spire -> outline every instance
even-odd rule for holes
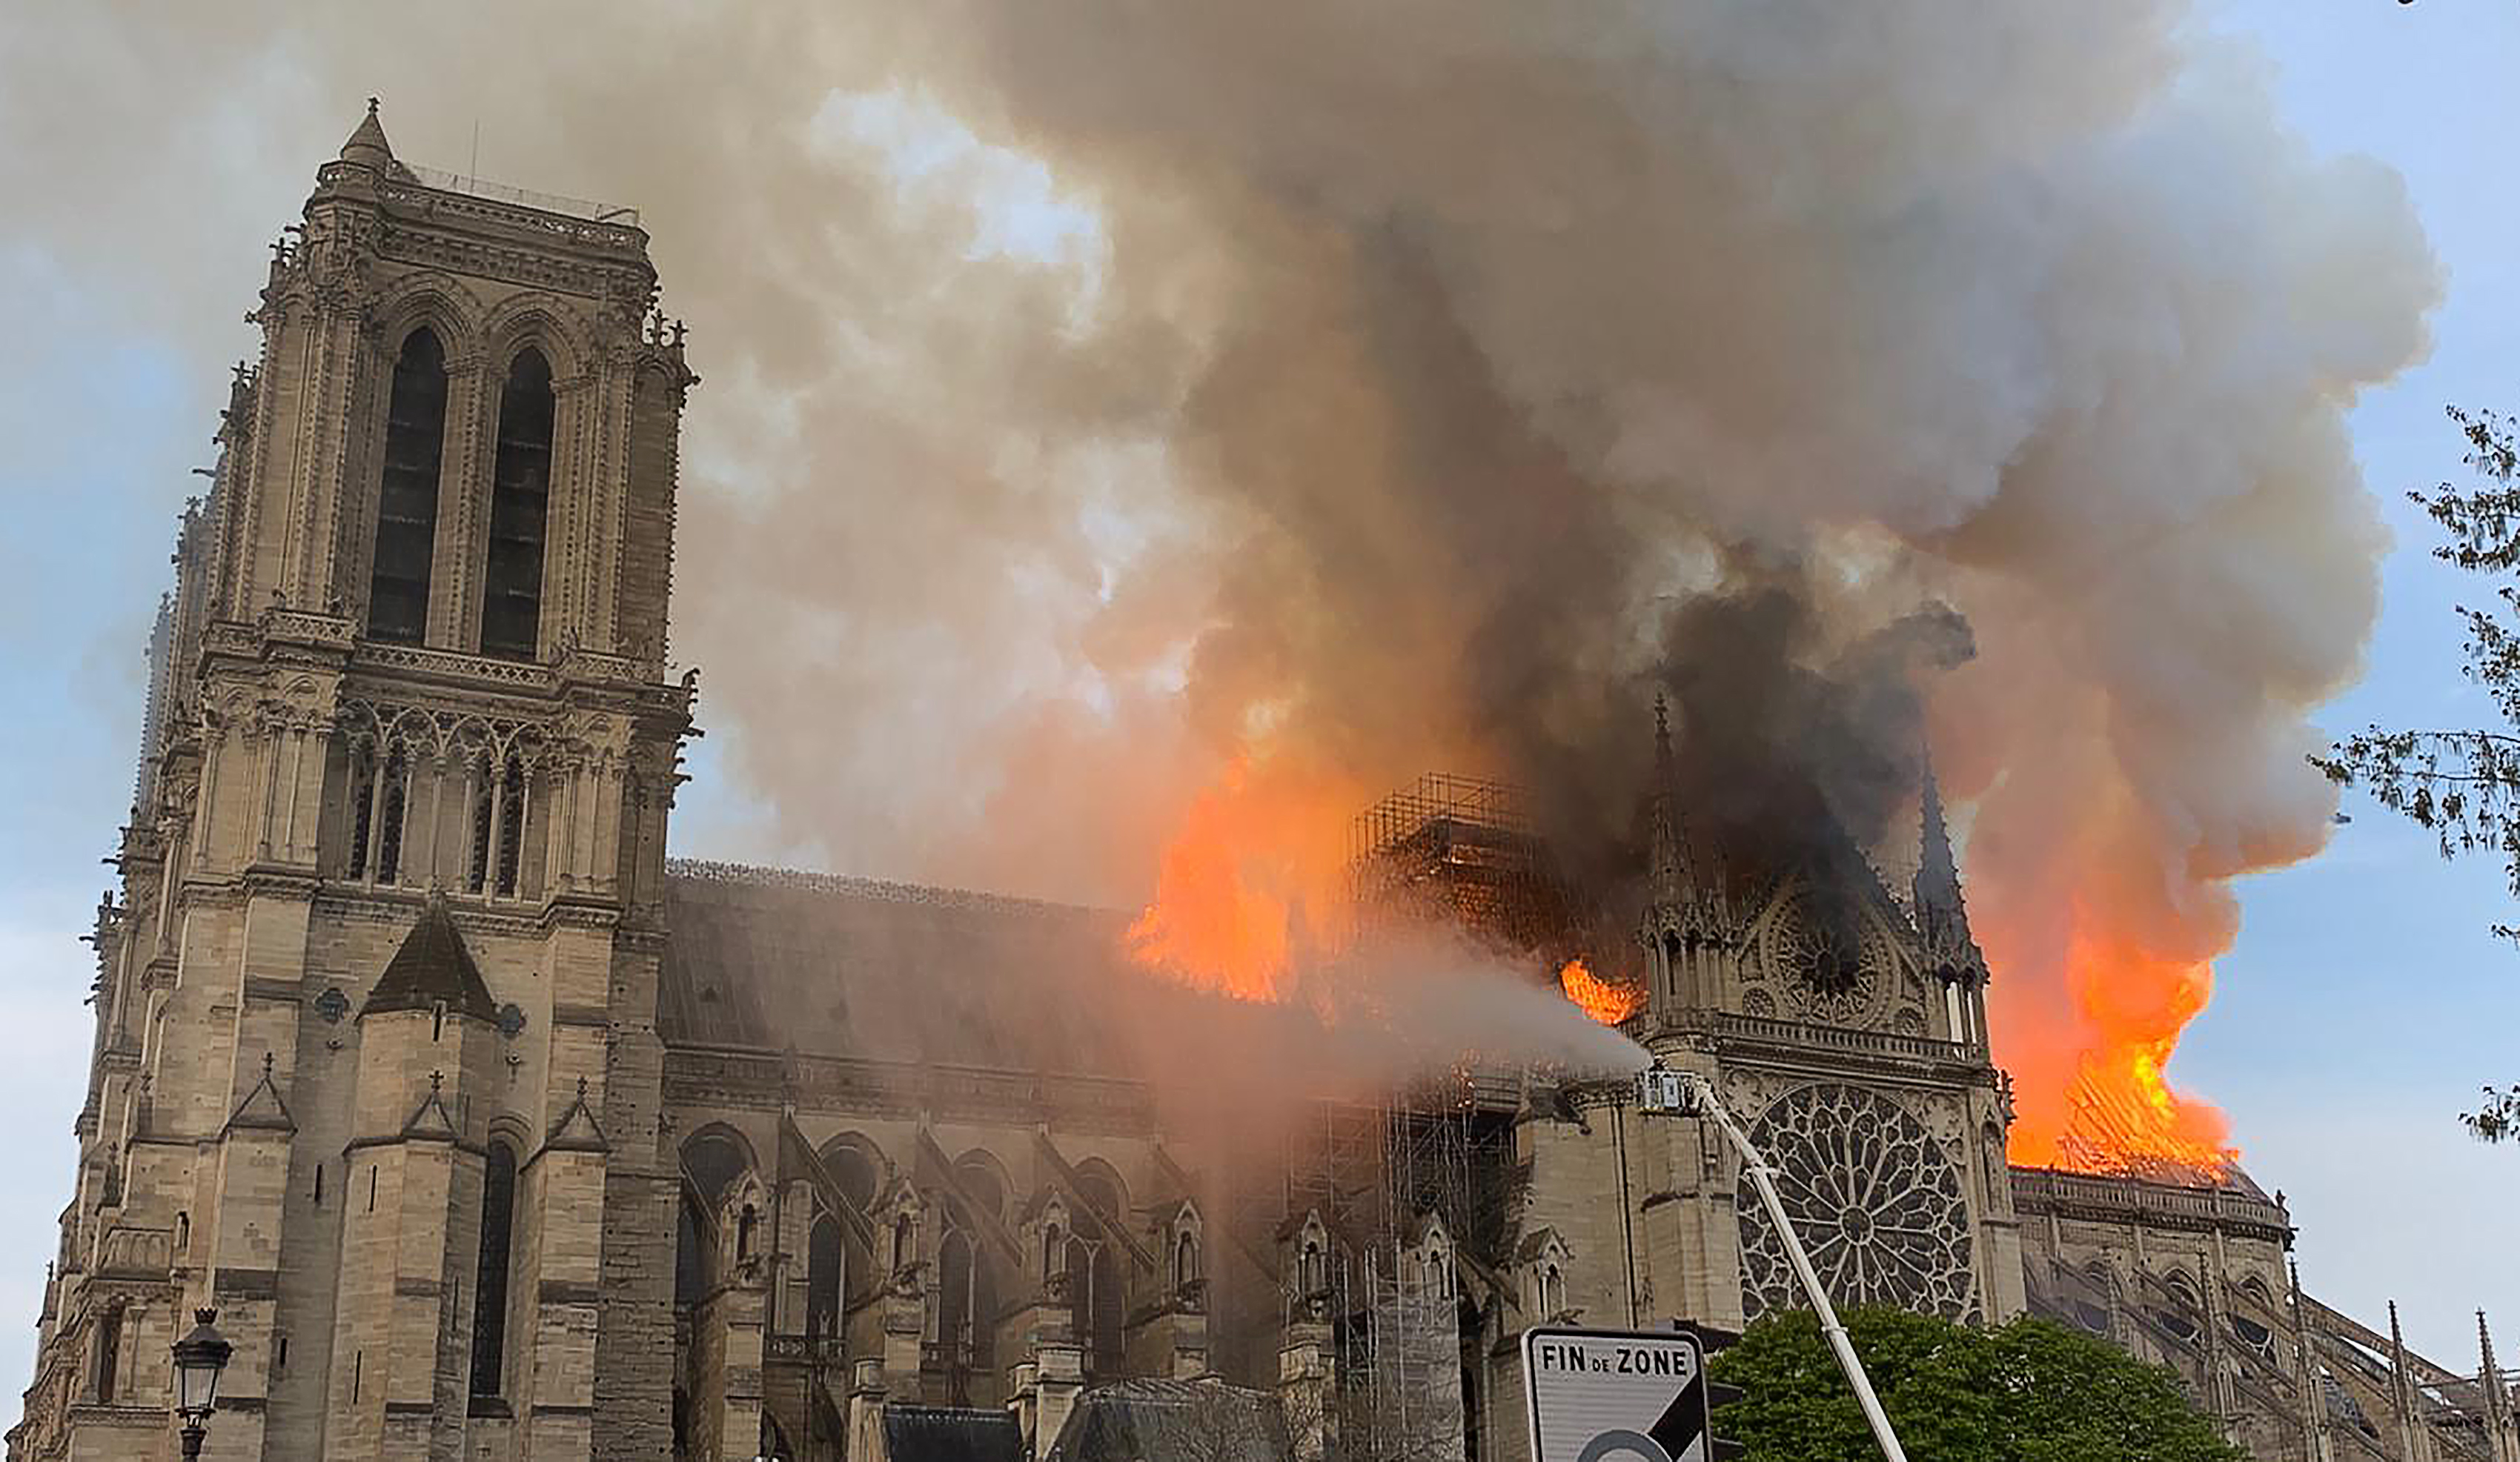
[[[1956,859],[1953,850],[1929,750],[1924,754],[1920,802],[1921,842],[1919,862],[1912,888],[1918,909],[1930,908],[1957,913],[1963,908]]]
[[[2393,1300],[2388,1303],[2392,1390],[2393,1403],[2405,1437],[2407,1454],[2412,1456],[2413,1396],[2397,1304]]]
[[[2479,1384],[2486,1394],[2489,1426],[2499,1429],[2505,1424],[2508,1400],[2502,1376],[2498,1365],[2485,1310],[2477,1310],[2480,1349]],[[2498,1433],[2495,1441],[2498,1448],[2502,1444],[2502,1439]]]
[[[2319,1390],[2320,1371],[2312,1355],[2310,1335],[2303,1318],[2303,1299],[2297,1259],[2288,1258],[2289,1287],[2288,1301],[2295,1344],[2295,1367],[2299,1385],[2297,1395],[2300,1400],[2303,1456],[2315,1459],[2322,1455],[2319,1440],[2325,1415],[2325,1403]]]
[[[1928,748],[1922,755],[1919,860],[1912,886],[1914,918],[1932,967],[1947,972],[1943,978],[1982,984],[1988,977],[1985,959],[1969,926],[1942,800]]]
[[[1678,901],[1688,881],[1688,868],[1674,797],[1673,762],[1667,698],[1658,691],[1654,702],[1655,724],[1655,754],[1652,784],[1648,796],[1651,890],[1657,900]]]
[[[392,158],[391,149],[380,122],[378,98],[368,98],[366,114],[340,150],[339,160],[364,166],[382,175]]]

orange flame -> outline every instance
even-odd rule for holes
[[[2211,994],[2211,964],[2153,954],[2129,939],[2078,930],[2068,943],[2064,983],[2071,1002],[2070,1028],[2049,1034],[2013,1028],[2001,1057],[2019,1080],[2020,1110],[2008,1146],[2013,1162],[2080,1171],[2213,1181],[2227,1175],[2239,1159],[2220,1111],[2171,1088],[2164,1070],[2184,1028],[2204,1006]]]
[[[2172,1088],[2164,1074],[2180,1035],[2211,995],[2211,963],[2160,954],[2133,936],[2113,933],[2105,909],[2078,905],[2061,942],[2051,924],[2006,928],[2001,916],[1976,920],[1993,966],[1999,1061],[2015,1077],[2018,1109],[2008,1144],[2011,1160],[2028,1165],[2208,1181],[2223,1177],[2237,1160],[2220,1112]],[[1293,994],[1293,974],[1344,934],[1343,827],[1363,789],[1290,758],[1244,755],[1192,801],[1159,861],[1154,897],[1125,932],[1126,951],[1136,962],[1186,985],[1250,1000],[1276,1000]],[[1642,993],[1597,975],[1579,958],[1562,966],[1557,981],[1568,999],[1598,1023],[1617,1026],[1641,1008]]]
[[[1603,980],[1592,974],[1584,960],[1577,958],[1566,962],[1559,972],[1560,987],[1567,997],[1595,1022],[1609,1026],[1617,1026],[1637,1013],[1643,1001],[1642,992]]]
[[[1255,1001],[1282,998],[1300,951],[1321,943],[1340,904],[1340,861],[1336,838],[1343,788],[1300,785],[1283,772],[1261,775],[1247,756],[1231,764],[1215,782],[1193,799],[1159,863],[1154,898],[1125,932],[1126,949],[1137,962],[1187,985]]]

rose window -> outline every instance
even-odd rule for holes
[[[1975,1310],[1968,1215],[1959,1172],[1914,1117],[1875,1093],[1834,1084],[1800,1087],[1771,1105],[1752,1129],[1751,1139],[1774,1168],[1780,1198],[1833,1304],[1889,1306],[1959,1319]],[[1745,1317],[1804,1303],[1781,1241],[1746,1174],[1736,1194]]]
[[[1853,911],[1827,908],[1807,893],[1790,901],[1770,922],[1768,955],[1772,968],[1789,979],[1795,1016],[1808,1023],[1845,1027],[1868,1027],[1877,1019],[1888,956],[1871,928]]]

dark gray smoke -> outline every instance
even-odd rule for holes
[[[165,287],[139,306],[209,327],[231,318],[256,244],[373,90],[404,156],[462,167],[476,120],[490,176],[641,203],[698,362],[677,651],[704,663],[714,745],[770,811],[762,838],[819,862],[1119,904],[1138,900],[1188,797],[1237,754],[1337,806],[1436,766],[1519,776],[1544,790],[1552,818],[1611,846],[1650,745],[1646,702],[1667,688],[1709,815],[1757,828],[1822,814],[1875,835],[1929,732],[1951,790],[1977,807],[1973,905],[2006,973],[2010,1029],[2069,1048],[2090,1033],[2065,955],[2093,931],[2160,959],[2208,959],[2233,936],[2230,877],[2318,848],[2333,794],[2302,762],[2306,713],[2351,678],[2373,614],[2381,536],[2342,424],[2356,392],[2418,356],[2439,280],[2397,178],[2373,163],[2314,157],[2279,120],[2250,57],[2200,36],[2177,0],[1991,6],[1974,0],[1666,0],[1566,8],[1509,0],[833,3],[791,9],[626,4],[371,11],[172,7],[136,25],[119,9],[39,0],[0,20],[0,134],[40,144],[0,150],[12,240]]]

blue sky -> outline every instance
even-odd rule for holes
[[[0,1106],[19,1115],[0,1153],[17,1180],[0,1191],[0,1384],[27,1377],[36,1301],[74,1154],[68,1128],[81,1096],[89,1041],[87,927],[131,788],[146,624],[165,578],[173,517],[206,461],[227,361],[251,345],[234,315],[249,305],[261,263],[250,243],[292,216],[330,131],[304,137],[304,154],[262,166],[263,191],[229,200],[215,227],[92,257],[56,232],[0,221],[0,315],[11,335],[0,376],[0,659],[20,689],[0,739]],[[2352,803],[2355,818],[2321,859],[2249,883],[2243,935],[2173,1070],[2180,1082],[2227,1107],[2254,1173],[2292,1198],[2306,1281],[2334,1304],[2369,1316],[2398,1297],[2414,1340],[2450,1364],[2472,1363],[2474,1307],[2492,1308],[2520,1347],[2520,1265],[2509,1262],[2508,1215],[2520,1211],[2520,1152],[2477,1147],[2452,1122],[2482,1081],[2520,1081],[2520,956],[2485,932],[2509,909],[2498,866],[2441,864],[2427,836]],[[2328,712],[2328,725],[2479,721],[2487,707],[2458,678],[2452,604],[2476,590],[2427,557],[2431,537],[2399,493],[2453,473],[2459,442],[2440,413],[2445,402],[2520,408],[2520,201],[2502,182],[2515,119],[2506,80],[2520,66],[2520,8],[2442,0],[2220,0],[2203,8],[2211,28],[2251,38],[2272,56],[2288,113],[2322,149],[2375,155],[2405,174],[2451,279],[2432,360],[2361,404],[2354,428],[2369,480],[2400,532],[2366,681]],[[723,739],[699,743],[675,840],[684,854],[747,853],[755,818],[716,770]],[[364,83],[294,75],[274,56],[272,91],[292,104]],[[60,138],[0,140],[0,148],[76,144],[67,122]]]
[[[2489,935],[2489,924],[2510,918],[2501,866],[2486,861],[2445,865],[2423,831],[2349,797],[2347,824],[2320,859],[2248,883],[2239,946],[2219,967],[2217,997],[2183,1043],[2173,1074],[2228,1109],[2252,1172],[2292,1200],[2305,1284],[2335,1305],[2376,1319],[2388,1298],[2399,1299],[2412,1339],[2448,1364],[2474,1364],[2474,1309],[2483,1306],[2520,1335],[2520,1265],[2512,1262],[2510,1214],[2520,1210],[2520,1152],[2477,1146],[2448,1117],[2472,1108],[2478,1083],[2520,1081],[2520,953]],[[2412,7],[2329,0],[2260,0],[2210,7],[2217,26],[2257,36],[2276,58],[2285,110],[2321,149],[2378,155],[2405,174],[2450,280],[2431,359],[2359,406],[2353,427],[2367,478],[2397,533],[2366,679],[2322,718],[2338,731],[2371,721],[2419,726],[2484,724],[2492,708],[2460,676],[2453,607],[2487,589],[2428,557],[2436,536],[2402,493],[2456,476],[2460,443],[2442,406],[2520,407],[2520,201],[2503,186],[2515,112],[2506,81],[2520,58],[2520,8],[2420,1]]]

